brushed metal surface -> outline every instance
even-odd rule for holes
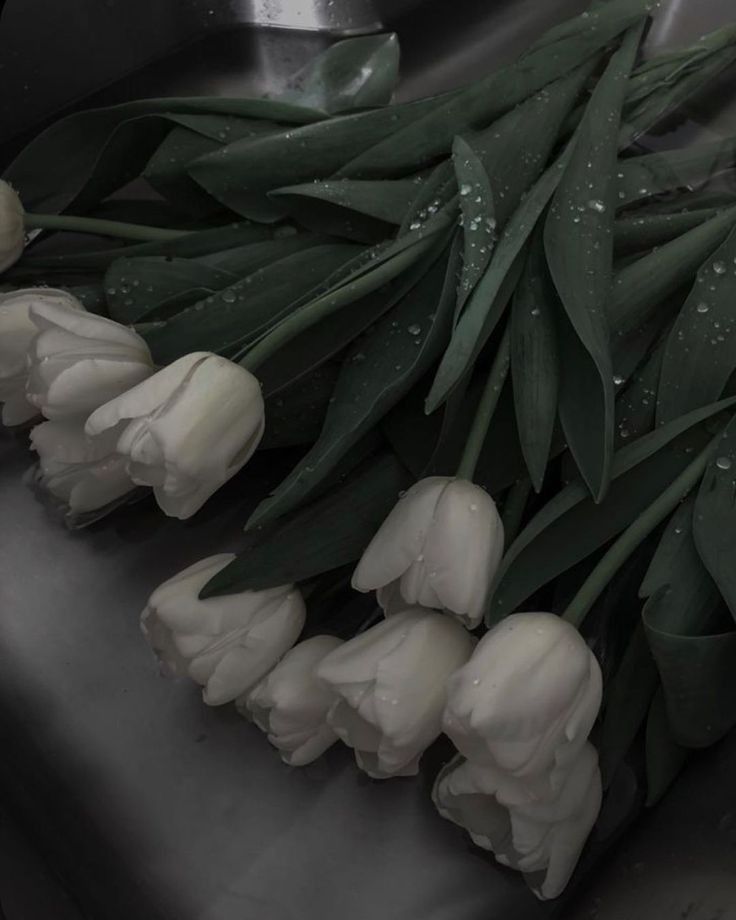
[[[536,920],[556,912],[566,920],[678,920],[734,920],[736,912],[736,800],[734,739],[697,758],[665,801],[632,831],[573,904],[538,905],[515,875],[496,868],[454,828],[436,816],[427,797],[436,750],[420,779],[375,783],[358,774],[347,751],[334,749],[322,761],[300,772],[283,766],[258,731],[228,710],[206,709],[191,684],[162,680],[138,632],[137,615],[154,585],[202,555],[236,547],[241,525],[258,492],[278,475],[277,458],[258,458],[191,523],[165,520],[148,500],[82,532],[70,533],[43,508],[20,482],[31,457],[15,436],[0,431],[0,779],[15,813],[22,817],[95,920],[252,920],[421,920]],[[102,104],[142,95],[185,93],[258,93],[275,90],[328,39],[318,32],[202,26],[202,6],[181,2],[8,0],[0,27],[0,122],[18,132],[106,83],[93,99]],[[403,52],[401,98],[453,87],[507,60],[548,25],[585,7],[583,0],[474,0],[376,1],[378,14],[399,31]],[[648,39],[659,47],[690,39],[733,16],[732,0],[671,1]],[[685,129],[729,122],[711,92],[695,106]]]

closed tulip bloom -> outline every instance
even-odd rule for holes
[[[327,722],[327,714],[335,699],[332,690],[316,677],[316,668],[326,655],[341,645],[343,641],[333,636],[319,635],[306,640],[291,648],[269,674],[238,703],[238,710],[266,733],[271,744],[279,750],[284,761],[292,766],[302,766],[315,760],[337,740],[337,735]]]
[[[32,429],[30,438],[32,448],[38,453],[39,463],[36,478],[39,485],[67,510],[72,518],[105,508],[134,490],[135,486],[126,473],[124,459],[114,451],[118,433],[112,432],[93,439],[87,436],[80,421],[46,421]]]
[[[518,613],[506,618],[483,637],[470,660],[451,678],[443,723],[445,731],[464,755],[475,762],[497,767],[512,776],[529,777],[572,761],[585,743],[600,708],[602,689],[600,666],[577,630],[559,617],[546,613]]]
[[[87,417],[93,410],[129,389],[151,375],[154,369],[150,352],[144,340],[131,329],[108,319],[91,314],[65,302],[40,299],[30,304],[30,317],[39,332],[29,348],[29,372],[26,390],[28,401],[39,409],[49,419]]]
[[[500,771],[457,758],[438,775],[432,797],[441,815],[467,830],[476,844],[494,853],[498,862],[526,874],[528,882],[539,899],[551,899],[559,896],[567,885],[600,810],[602,790],[597,754],[593,746],[587,742],[566,770],[558,773],[559,787],[541,796],[530,792],[524,783],[508,778]]]
[[[248,591],[200,600],[198,595],[207,582],[234,559],[234,554],[219,554],[199,561],[162,584],[153,592],[141,617],[141,629],[169,674],[188,678],[203,686],[203,699],[206,704],[216,706],[235,700],[256,685],[294,643],[303,629],[305,609],[299,589],[289,585],[258,591]]]
[[[421,753],[441,734],[441,718],[446,699],[447,680],[454,671],[466,661],[472,650],[473,639],[460,624],[441,614],[412,608],[398,613],[347,642],[328,655],[317,668],[317,675],[338,697],[329,712],[328,721],[343,742],[354,749],[358,765],[374,778],[416,774]]]
[[[366,549],[354,573],[352,586],[362,592],[379,590],[378,598],[389,614],[397,608],[396,595],[397,590],[405,605],[416,605],[443,610],[454,615],[468,627],[473,628],[480,622],[491,581],[498,567],[503,550],[503,525],[492,498],[480,487],[468,481],[449,477],[430,477],[417,482],[395,506]]]
[[[28,377],[28,356],[33,340],[39,331],[30,314],[31,307],[45,304],[71,311],[83,311],[81,303],[69,293],[57,289],[31,287],[0,295],[0,400],[3,404],[2,420],[5,425],[19,425],[37,416],[39,410],[27,400],[26,385]]]
[[[23,252],[25,236],[24,223],[24,210],[19,197],[7,182],[0,180],[0,273],[4,272],[18,260]]]
[[[244,465],[258,446],[264,430],[264,404],[258,380],[246,370],[226,359],[210,353],[197,352],[179,359],[92,413],[85,426],[90,434],[98,434],[125,422],[116,448],[126,457],[129,474],[136,484],[152,486],[159,505],[167,515],[183,519],[191,517],[210,496]]]

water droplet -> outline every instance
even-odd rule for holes
[[[627,428],[623,427],[621,427],[619,431],[621,438],[625,439],[629,437],[630,436],[630,432]]]
[[[469,511],[471,512],[475,512],[479,509],[478,508],[477,504],[473,503],[472,502],[469,506]]]
[[[536,317],[540,315],[541,311],[539,307],[534,307],[531,311],[531,315]]]
[[[718,275],[726,274],[727,268],[725,263],[721,261],[714,262],[712,267],[714,272]]]
[[[465,197],[470,194],[472,190],[471,185],[465,183],[460,186],[459,192],[461,196]]]
[[[415,336],[421,334],[421,327],[417,324],[413,324],[407,327],[407,331],[410,335]]]
[[[719,469],[723,470],[727,470],[731,468],[732,462],[730,458],[723,456],[716,459],[716,465]]]
[[[366,357],[364,353],[360,352],[359,352],[354,355],[352,360],[357,363],[360,363],[364,361]]]
[[[587,207],[592,210],[598,213],[604,213],[606,210],[606,206],[601,200],[597,199],[592,199],[587,202]]]
[[[481,682],[480,679],[481,678],[476,678],[472,680],[472,685],[475,686],[479,686]]]
[[[116,293],[116,289],[114,288],[108,288],[107,290],[107,294],[111,296],[114,296]]]
[[[704,314],[708,312],[709,308],[708,304],[704,302],[699,302],[696,307],[696,311],[701,314]]]
[[[433,570],[428,573],[428,574],[430,578],[435,578],[437,574],[438,573],[434,570]]]
[[[622,376],[618,375],[614,375],[613,380],[614,385],[619,386],[623,384],[625,380],[626,379]]]
[[[237,298],[237,296],[235,292],[227,288],[222,294],[222,300],[226,303],[231,304],[235,302]]]

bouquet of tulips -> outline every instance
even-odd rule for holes
[[[422,753],[444,732],[458,750],[434,782],[435,807],[504,865],[522,872],[539,898],[558,897],[571,876],[609,787],[631,751],[638,752],[650,805],[663,794],[692,749],[713,744],[736,724],[736,197],[736,136],[647,153],[646,135],[736,60],[736,24],[652,57],[641,51],[654,8],[648,0],[608,0],[541,36],[519,59],[468,86],[431,98],[391,105],[400,52],[393,34],[338,42],[302,72],[280,98],[154,98],[74,114],[51,126],[18,155],[0,185],[0,390],[4,425],[28,430],[37,461],[32,481],[78,527],[151,490],[164,514],[189,519],[258,452],[290,449],[296,465],[257,505],[234,552],[204,559],[159,586],[143,611],[142,629],[168,673],[197,681],[209,706],[235,703],[294,767],[311,762],[338,740],[354,749],[358,767],[377,779],[416,774]],[[108,240],[79,245],[82,233]]]

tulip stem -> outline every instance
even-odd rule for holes
[[[433,246],[437,237],[433,234],[427,234],[394,255],[375,271],[362,274],[297,309],[266,333],[243,357],[235,358],[240,365],[253,373],[282,347],[299,334],[343,307],[352,303],[386,284],[415,262],[418,256]]]
[[[507,326],[493,361],[486,384],[476,411],[468,438],[456,474],[458,478],[472,481],[494,412],[509,369],[510,357],[509,330]]]
[[[163,241],[175,239],[187,234],[190,231],[175,230],[109,220],[68,215],[38,214],[26,212],[24,216],[26,230],[37,229],[86,233],[138,241]]]
[[[561,617],[579,628],[593,605],[603,590],[629,557],[652,531],[665,520],[696,484],[703,474],[721,434],[719,434],[683,471],[632,523],[619,537],[600,560],[581,586]]]

